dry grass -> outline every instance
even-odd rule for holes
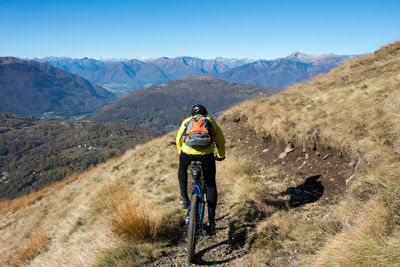
[[[397,206],[400,189],[400,166],[399,162],[400,144],[400,41],[385,46],[373,54],[349,62],[325,75],[321,75],[312,81],[293,86],[281,94],[265,99],[259,99],[246,102],[231,109],[221,117],[222,121],[229,122],[238,118],[246,118],[248,127],[261,134],[268,134],[276,139],[290,143],[299,149],[306,147],[311,148],[332,147],[349,155],[356,160],[358,172],[355,179],[348,185],[347,194],[341,202],[322,213],[327,219],[342,225],[339,232],[325,231],[324,223],[320,224],[317,218],[312,218],[312,226],[302,223],[292,224],[277,219],[279,226],[277,230],[267,223],[264,229],[259,229],[259,233],[273,229],[279,232],[275,235],[264,235],[268,241],[257,247],[262,251],[259,255],[271,251],[268,244],[280,244],[282,255],[272,255],[271,258],[292,257],[306,265],[329,266],[375,266],[400,265],[400,260],[396,251],[399,243],[393,242],[398,222],[399,210]],[[283,234],[282,229],[289,225],[291,230],[300,236]],[[295,215],[285,218],[290,221],[296,220]],[[321,235],[316,242],[315,234]],[[305,252],[302,248],[309,248]]]
[[[142,242],[155,240],[160,232],[162,217],[160,212],[153,212],[143,201],[139,201],[135,198],[131,197],[114,203],[115,213],[111,219],[111,230],[116,234],[128,240],[136,242]]]
[[[14,206],[20,208],[17,212],[0,213],[0,243],[8,246],[0,246],[0,266],[9,264],[12,258],[16,260],[21,248],[31,233],[40,232],[40,229],[45,229],[51,234],[52,240],[47,247],[48,251],[31,260],[30,264],[38,266],[76,266],[89,264],[100,250],[113,245],[115,241],[112,236],[107,233],[104,226],[106,223],[103,217],[90,212],[90,200],[104,184],[111,183],[116,178],[112,176],[110,166],[116,161],[121,161],[121,157],[101,164],[95,168],[84,172],[77,177],[72,177],[67,181],[44,189],[32,197],[33,201],[22,201],[23,204]],[[12,203],[18,203],[17,199]],[[29,199],[26,196],[23,200]]]
[[[336,265],[345,266],[387,266],[385,261],[382,261],[382,250],[385,246],[385,241],[393,226],[390,218],[391,216],[390,208],[382,205],[382,202],[374,201],[369,202],[363,213],[358,219],[357,227],[352,227],[348,230],[340,234],[327,245],[315,258],[312,265],[317,266]]]
[[[102,187],[96,196],[92,199],[91,208],[93,214],[100,214],[108,219],[110,229],[120,241],[118,245],[104,252],[99,263],[100,266],[111,266],[117,262],[124,263],[139,262],[143,261],[162,250],[166,245],[177,238],[183,223],[185,212],[177,207],[179,191],[177,176],[177,154],[175,146],[170,145],[166,140],[174,140],[174,132],[162,138],[154,140],[145,146],[138,147],[135,152],[130,154],[128,161],[113,166],[111,172],[118,176],[115,181]]]
[[[50,195],[58,191],[67,184],[72,182],[80,176],[77,174],[73,174],[61,181],[52,184],[36,192],[32,192],[27,195],[24,195],[18,198],[11,200],[6,199],[4,200],[0,200],[0,214],[19,210],[23,209],[31,205],[37,201]]]
[[[397,93],[400,87],[400,81],[399,42],[398,42],[364,58],[360,58],[347,63],[326,75],[321,75],[311,82],[295,85],[283,93],[267,99],[261,99],[250,101],[235,107],[225,114],[225,118],[242,116],[247,117],[249,123],[257,132],[267,132],[276,138],[295,143],[299,146],[306,145],[315,141],[328,143],[332,146],[358,156],[359,152],[372,152],[376,144],[387,145],[394,144],[399,141],[399,128],[400,116],[397,110],[400,104],[400,100]],[[365,142],[361,147],[358,142]]]
[[[148,243],[142,244],[135,244],[123,242],[116,246],[111,248],[104,252],[101,258],[100,257],[94,266],[101,267],[130,266],[145,266],[153,259],[159,256],[158,251],[153,244]]]
[[[21,266],[28,263],[30,261],[43,252],[44,252],[49,244],[51,238],[48,233],[44,230],[41,230],[41,231],[34,233],[22,246],[17,252],[17,256],[12,261],[11,265],[14,266]]]

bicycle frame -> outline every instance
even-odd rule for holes
[[[195,163],[192,163],[193,166],[200,166],[201,170],[201,174],[200,179],[196,180],[195,179],[195,184],[191,194],[190,201],[191,203],[193,195],[197,195],[198,196],[200,200],[198,204],[199,216],[198,225],[199,223],[199,229],[203,230],[203,226],[204,208],[205,203],[204,194],[206,192],[201,192],[203,191],[201,190],[205,191],[205,184],[202,166]],[[185,221],[185,228],[187,228],[188,220],[191,208],[191,205],[189,205]]]

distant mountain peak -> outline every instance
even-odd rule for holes
[[[214,78],[209,76],[194,75],[184,78],[184,80],[217,80]]]

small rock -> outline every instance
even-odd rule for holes
[[[269,151],[269,149],[265,149],[261,152],[264,153],[265,153]]]
[[[365,161],[361,159],[360,158],[357,162],[356,167],[356,169],[363,169],[361,168],[365,167]]]
[[[398,145],[394,145],[392,149],[393,152],[399,155],[400,155],[400,144],[396,144]]]
[[[302,219],[306,219],[304,220],[309,219],[309,214],[302,214],[301,218],[302,216]]]
[[[279,159],[284,159],[285,158],[287,154],[284,152],[279,155]]]
[[[306,161],[305,161],[301,164],[302,165],[297,168],[298,170],[299,168],[299,170],[303,168],[306,163]]]
[[[355,176],[353,175],[352,175],[348,178],[347,178],[345,182],[346,182],[346,186],[353,180]]]
[[[309,159],[309,154],[307,153],[306,152],[305,157],[306,160]]]
[[[258,262],[256,266],[259,267],[266,267],[270,265],[265,264],[267,263],[262,262]]]
[[[295,150],[294,149],[294,148],[291,147],[291,145],[288,145],[285,149],[285,153],[287,154]]]
[[[316,152],[316,156],[320,156],[320,154],[317,150]]]

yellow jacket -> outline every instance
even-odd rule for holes
[[[214,142],[210,147],[206,148],[192,148],[188,146],[183,142],[182,137],[188,121],[193,117],[189,117],[183,121],[177,134],[176,139],[176,143],[179,155],[182,150],[185,154],[194,155],[203,155],[207,154],[214,153]],[[225,158],[225,138],[220,128],[217,124],[211,117],[206,117],[211,123],[213,128],[214,134],[214,141],[217,145],[217,149],[218,151],[217,156],[221,158]],[[197,115],[194,117],[201,116],[202,115]]]

